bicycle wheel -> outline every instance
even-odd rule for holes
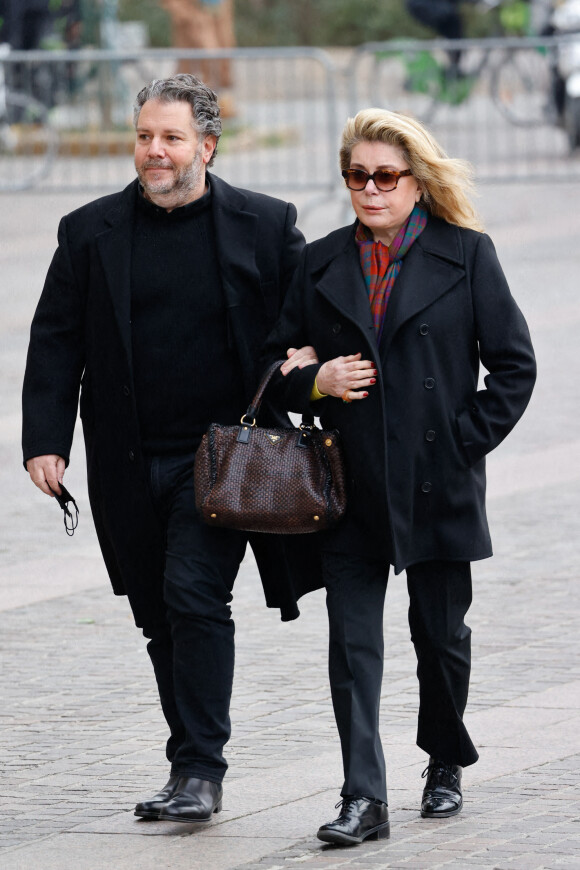
[[[500,112],[509,122],[518,126],[531,127],[554,122],[551,95],[551,78],[549,56],[536,49],[515,49],[505,51],[498,59],[492,71],[491,84],[491,93],[493,101]]]
[[[4,103],[0,117],[0,191],[22,190],[32,186],[47,176],[56,154],[58,139],[56,132],[49,123],[47,109],[41,103],[22,93],[6,91]]]

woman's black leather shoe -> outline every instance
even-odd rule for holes
[[[162,808],[159,818],[166,821],[193,822],[202,822],[209,821],[213,813],[219,812],[222,807],[223,788],[221,784],[194,778],[181,777],[172,799]]]
[[[171,776],[165,786],[150,800],[141,802],[136,805],[134,815],[148,819],[159,819],[160,811],[173,796],[180,778],[177,776]]]
[[[339,845],[352,845],[361,843],[366,839],[381,839],[390,837],[390,828],[387,804],[365,797],[347,796],[335,806],[341,806],[339,817],[335,820],[322,826],[317,833],[317,837],[324,842]]]
[[[452,765],[430,758],[428,767],[424,770],[422,776],[428,778],[423,792],[421,808],[421,816],[425,818],[447,818],[460,812],[463,804],[461,785],[462,767],[458,765]]]

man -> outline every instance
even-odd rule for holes
[[[459,6],[460,0],[406,0],[406,7],[410,14],[423,24],[433,29],[446,39],[457,39],[463,37],[463,26]]]
[[[459,7],[461,0],[406,0],[407,11],[422,24],[435,30],[437,34],[448,40],[462,39],[464,35],[463,22]],[[456,78],[461,75],[459,65],[461,58],[461,50],[449,50],[450,67],[447,71],[447,75],[452,78]]]
[[[8,43],[13,50],[28,51],[46,47],[57,39],[69,48],[77,47],[80,39],[80,21],[79,0],[0,0],[0,43]],[[55,106],[56,94],[61,83],[56,80],[54,65],[36,62],[32,64],[19,62],[8,64],[5,70],[8,83],[15,90],[25,90],[46,106]],[[70,74],[70,65],[60,66],[59,75],[62,76],[65,68]]]
[[[77,27],[80,19],[79,0],[0,0],[0,41],[8,42],[14,50],[32,50],[41,47],[44,40],[56,30],[62,36],[68,35],[71,28]]]
[[[58,245],[33,322],[23,392],[23,459],[34,483],[47,495],[58,494],[70,453],[79,393],[86,448],[90,502],[101,549],[116,594],[127,594],[137,625],[143,629],[157,680],[162,708],[170,729],[166,755],[171,764],[169,781],[154,798],[138,803],[134,814],[151,820],[208,821],[221,807],[223,777],[227,767],[222,750],[230,735],[229,707],[234,663],[234,628],[229,606],[233,584],[245,550],[246,534],[203,526],[195,511],[192,472],[195,449],[210,421],[236,424],[255,392],[257,355],[280,307],[304,241],[295,224],[295,206],[231,186],[207,172],[214,159],[222,127],[216,95],[195,76],[184,74],[148,84],[138,95],[135,108],[137,180],[120,193],[99,199],[62,218]],[[281,607],[283,620],[299,615],[281,538],[249,536],[261,573],[268,605]]]
[[[162,6],[169,14],[172,26],[172,40],[174,48],[213,50],[234,48],[235,44],[234,14],[232,0],[162,0]],[[216,65],[204,60],[202,66],[204,80],[209,82],[213,87],[230,88],[232,85],[230,61],[219,61]],[[181,59],[179,63],[179,72],[193,72],[194,61]]]

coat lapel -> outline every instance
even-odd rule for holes
[[[353,237],[354,231],[351,226],[344,230],[344,244],[340,246],[339,253],[326,264],[316,285],[318,292],[344,316],[355,324],[363,333],[372,346],[376,348],[376,337],[365,283],[361,268],[358,248]]]
[[[256,305],[259,298],[260,276],[255,257],[257,237],[258,215],[243,210],[247,200],[244,194],[217,177],[211,175],[213,213],[215,226],[219,263],[226,303],[229,308],[241,305]]]
[[[232,187],[221,179],[212,175],[210,179],[212,188],[212,204],[222,285],[227,308],[228,330],[239,356],[248,400],[252,397],[255,387],[255,368],[264,336],[255,321],[261,315],[255,308],[261,304],[261,289],[260,274],[256,261],[256,253],[258,225],[258,216],[245,210],[248,199],[242,192]]]
[[[136,180],[121,193],[117,202],[105,218],[107,228],[96,237],[97,247],[121,338],[131,368],[131,257]]]
[[[393,287],[387,308],[383,334],[381,340],[381,355],[385,356],[396,332],[408,320],[430,305],[454,287],[466,273],[462,265],[462,254],[459,233],[455,228],[436,219],[430,218],[426,228],[405,257],[403,265]]]

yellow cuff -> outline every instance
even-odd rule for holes
[[[326,397],[328,394],[321,393],[318,388],[316,378],[311,392],[310,401],[314,401],[319,400]]]

